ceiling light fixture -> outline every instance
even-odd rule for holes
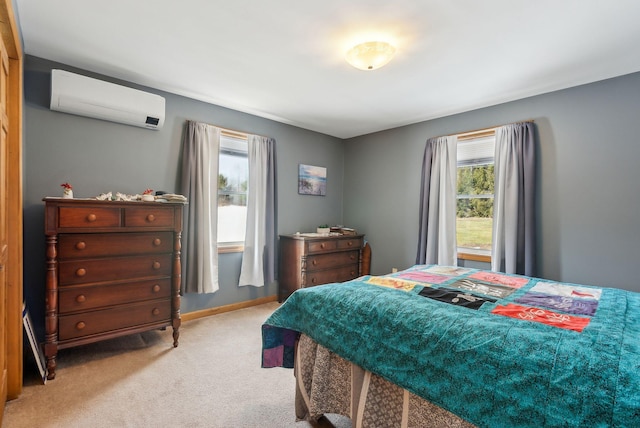
[[[346,61],[353,66],[361,70],[375,70],[387,64],[392,58],[396,51],[395,47],[386,42],[380,41],[372,41],[368,42],[362,43],[351,48],[346,54]]]

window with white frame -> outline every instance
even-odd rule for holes
[[[486,261],[490,261],[491,254],[494,192],[494,172],[495,130],[490,130],[485,132],[459,135],[457,147],[457,198],[456,231],[458,257]]]
[[[235,248],[239,250],[244,245],[247,213],[248,160],[248,143],[246,137],[226,135],[222,133],[220,141],[218,188],[218,227],[217,238],[218,246],[222,251]]]

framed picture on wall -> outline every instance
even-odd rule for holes
[[[324,167],[301,164],[299,164],[298,194],[324,196],[326,195],[326,168]]]

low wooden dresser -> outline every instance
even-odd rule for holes
[[[302,233],[292,235],[280,235],[279,245],[280,249],[278,282],[279,286],[278,300],[282,302],[291,294],[300,288],[335,282],[342,282],[356,278],[361,274],[361,261],[364,235],[342,235],[336,234],[313,236],[306,236]]]
[[[101,201],[89,199],[45,198],[46,272],[45,354],[49,379],[55,378],[57,350],[172,325],[174,347],[178,346],[180,319],[180,300],[181,268],[180,257],[183,203]]]

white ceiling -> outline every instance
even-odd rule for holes
[[[640,67],[640,0],[400,0],[325,0],[319,1],[297,0],[120,0],[98,1],[76,0],[14,0],[19,18],[25,53],[117,78],[339,137],[347,138],[639,71]],[[359,71],[343,61],[345,50],[360,41],[385,38],[397,46],[396,56],[387,66],[375,71]]]

